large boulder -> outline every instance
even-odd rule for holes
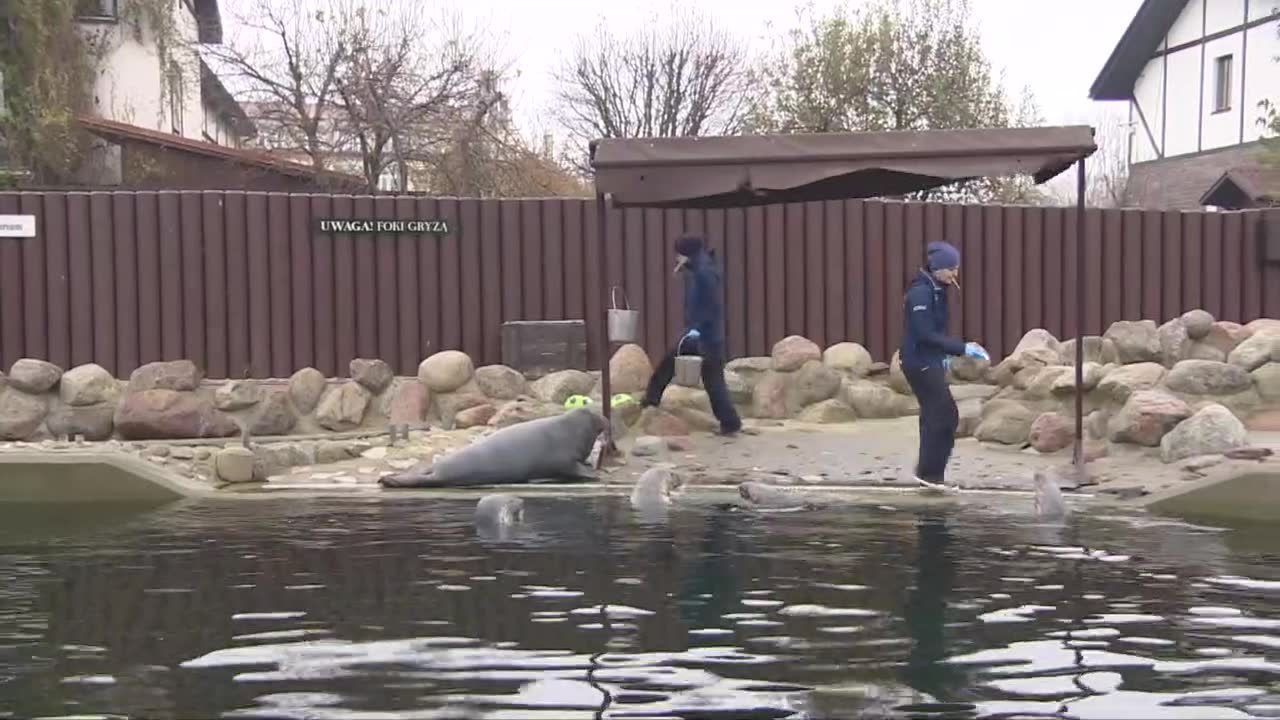
[[[231,417],[215,409],[211,403],[193,393],[164,389],[154,389],[126,393],[116,410],[114,421],[118,433],[127,440],[216,438],[233,436],[240,428]]]
[[[1072,421],[1060,413],[1052,412],[1042,414],[1032,423],[1029,434],[1029,442],[1038,452],[1046,454],[1058,452],[1072,445],[1074,441],[1074,427]]]
[[[1093,362],[1085,362],[1082,368],[1082,387],[1087,392],[1095,389],[1107,374],[1107,370],[1102,366]],[[1066,368],[1067,372],[1058,376],[1054,381],[1050,391],[1055,395],[1064,395],[1074,393],[1076,388],[1076,368],[1073,366]]]
[[[491,427],[502,428],[529,421],[558,414],[563,408],[529,398],[519,398],[503,404],[491,418],[488,423]]]
[[[1159,363],[1138,363],[1113,369],[1100,381],[1097,387],[1100,393],[1117,403],[1124,403],[1135,392],[1152,389],[1159,385],[1168,371]]]
[[[289,434],[295,427],[298,419],[290,401],[290,393],[285,390],[278,390],[265,394],[257,404],[249,425],[251,434],[258,436],[280,436]]]
[[[1117,349],[1113,340],[1099,336],[1084,336],[1084,361],[1105,365],[1119,362]],[[1073,338],[1061,343],[1059,350],[1060,363],[1074,367],[1077,341]]]
[[[650,407],[643,411],[636,423],[636,429],[639,434],[661,437],[670,437],[685,436],[689,434],[690,428],[687,422],[680,417],[663,409]]]
[[[1220,454],[1245,446],[1247,442],[1247,432],[1243,423],[1227,409],[1220,405],[1212,404],[1200,410],[1166,434],[1160,444],[1163,462],[1170,463],[1197,456]]]
[[[736,405],[749,405],[752,403],[753,391],[753,384],[748,382],[746,378],[741,374],[733,370],[726,369],[724,372],[725,383],[732,402]]]
[[[1037,328],[1029,331],[1023,336],[1010,354],[1011,357],[1032,349],[1046,349],[1058,354],[1060,347],[1060,341],[1046,329]]]
[[[1192,340],[1186,327],[1180,318],[1170,321],[1159,327],[1157,334],[1160,344],[1160,361],[1166,367],[1171,367],[1188,357],[1192,346]]]
[[[89,406],[64,406],[56,408],[49,414],[46,423],[50,433],[56,437],[73,438],[80,435],[90,441],[103,441],[109,439],[114,431],[114,417],[116,409],[113,405],[106,403]]]
[[[818,361],[810,361],[804,365],[796,372],[791,380],[792,389],[795,394],[794,403],[800,407],[808,406],[834,397],[841,388],[842,378],[839,372]]]
[[[1253,331],[1247,329],[1240,324],[1228,321],[1218,321],[1213,323],[1208,334],[1200,341],[1221,351],[1227,357],[1241,343],[1252,335]]]
[[[357,382],[345,382],[331,390],[324,396],[316,410],[316,420],[322,427],[335,432],[346,432],[359,427],[363,420],[371,398],[369,391]]]
[[[48,410],[46,398],[24,392],[15,386],[0,388],[0,440],[27,440],[37,431],[44,420]]]
[[[1194,309],[1183,314],[1180,318],[1181,323],[1185,328],[1190,339],[1194,341],[1202,340],[1208,336],[1215,322],[1214,316],[1202,309]]]
[[[769,419],[783,419],[793,417],[801,408],[790,385],[792,378],[788,373],[770,371],[763,375],[753,389],[752,409],[754,417]]]
[[[512,400],[528,394],[528,384],[524,376],[516,370],[501,364],[483,366],[475,370],[474,376],[475,382],[481,392],[487,397],[498,400]],[[628,392],[623,389],[616,392]]]
[[[52,363],[38,359],[24,358],[16,361],[11,367],[8,377],[8,383],[11,387],[26,393],[36,395],[48,392],[58,383],[63,373],[60,367]]]
[[[1246,372],[1250,372],[1272,360],[1273,355],[1280,355],[1280,335],[1270,331],[1256,332],[1237,346],[1228,356],[1228,363],[1243,368]]]
[[[1046,347],[1031,347],[1020,351],[1004,359],[992,371],[992,377],[997,384],[1003,387],[1007,387],[1021,381],[1023,390],[1044,368],[1059,365],[1060,357],[1057,350]]]
[[[1033,378],[1025,387],[1027,398],[1042,400],[1051,397],[1055,388],[1064,379],[1068,379],[1067,382],[1072,382],[1074,371],[1073,367],[1059,366],[1050,366],[1035,372]],[[1015,386],[1019,385],[1019,379],[1015,379]]]
[[[219,386],[214,393],[214,404],[220,410],[231,412],[246,409],[259,403],[261,399],[261,391],[258,385],[252,381],[242,380],[231,380]]]
[[[1263,333],[1276,334],[1280,334],[1280,319],[1264,318],[1260,318],[1247,323],[1244,327],[1246,330],[1254,334]]]
[[[862,345],[852,342],[842,342],[830,346],[823,352],[822,361],[826,366],[852,377],[865,377],[869,372],[874,359]]]
[[[792,335],[778,341],[773,347],[772,351],[773,369],[780,372],[789,372],[797,370],[809,361],[822,359],[822,350],[816,343],[804,337]]]
[[[1104,337],[1111,340],[1116,348],[1118,362],[1125,364],[1157,362],[1161,359],[1161,347],[1158,328],[1155,322],[1151,320],[1117,321],[1106,331]]]
[[[991,369],[990,360],[960,356],[951,358],[949,374],[952,380],[964,382],[975,382],[984,380],[987,376]]]
[[[415,425],[422,423],[430,407],[430,394],[425,385],[415,378],[397,383],[392,389],[390,401],[387,411],[388,422],[394,425],[406,424]]]
[[[473,362],[467,354],[457,350],[447,350],[436,353],[422,361],[419,366],[418,375],[421,382],[433,393],[447,393],[455,391],[471,380],[474,372]]]
[[[610,359],[609,367],[611,392],[632,393],[645,391],[653,370],[649,357],[642,347],[636,344],[626,344],[619,348]]]
[[[380,359],[372,359],[358,358],[350,361],[349,366],[349,372],[350,378],[375,395],[385,390],[391,383],[395,375],[389,364]]]
[[[845,381],[840,390],[840,399],[847,405],[852,407],[857,417],[869,419],[884,419],[904,417],[919,414],[919,406],[915,397],[897,393],[889,388],[871,381]]]
[[[1022,445],[1028,441],[1032,425],[1038,416],[1036,412],[1022,404],[1012,401],[993,400],[987,403],[982,412],[982,418],[973,435],[982,442],[991,442],[1009,445]]]
[[[957,408],[959,416],[959,420],[955,434],[955,438],[963,438],[972,437],[980,423],[985,402],[978,398],[970,398],[957,401]]]
[[[62,375],[59,388],[61,400],[65,404],[71,406],[88,406],[103,403],[113,403],[119,398],[120,388],[113,375],[99,365],[90,363],[76,367]]]
[[[993,397],[999,390],[997,386],[982,384],[953,384],[948,387],[953,398],[957,403],[972,399],[976,399],[984,401]]]
[[[531,393],[540,400],[558,405],[562,405],[567,398],[574,395],[589,395],[596,381],[589,373],[573,369],[554,372],[544,376],[531,384]]]
[[[193,391],[198,388],[204,376],[203,371],[190,360],[175,360],[148,363],[138,368],[131,373],[127,389],[129,393],[143,392],[149,390]]]
[[[462,410],[455,415],[454,426],[459,429],[464,429],[486,425],[497,414],[497,410],[491,403],[485,403]]]
[[[1111,441],[1154,447],[1160,444],[1161,438],[1180,422],[1191,416],[1192,412],[1185,402],[1165,392],[1154,390],[1141,390],[1132,394],[1122,408],[1109,421],[1109,437]]]
[[[660,403],[662,407],[671,410],[691,409],[711,413],[711,406],[708,394],[700,388],[691,388],[671,383],[665,390]]]
[[[899,352],[895,352],[891,359],[890,367],[889,382],[890,387],[896,392],[903,394],[911,394],[911,389],[910,384],[902,369],[900,354]]]
[[[1251,373],[1253,383],[1264,403],[1280,403],[1280,363],[1272,362],[1258,368]]]
[[[853,409],[838,399],[828,399],[809,406],[802,410],[798,418],[802,422],[821,424],[831,424],[851,422],[856,419],[856,414]]]
[[[295,408],[302,414],[309,414],[315,410],[327,386],[326,378],[318,369],[308,367],[299,370],[292,375],[289,381],[289,391]]]
[[[1207,360],[1217,362],[1226,362],[1228,355],[1217,347],[1205,341],[1197,341],[1192,343],[1186,355],[1186,359],[1203,360]]]
[[[437,413],[441,421],[448,427],[456,423],[456,418],[458,414],[471,408],[490,403],[490,399],[481,394],[474,383],[469,383],[456,391],[457,392],[436,395],[434,399]]]
[[[1250,374],[1239,366],[1224,363],[1201,360],[1186,360],[1176,364],[1166,377],[1165,384],[1172,391],[1185,394],[1198,395],[1230,395],[1246,391],[1250,388],[1252,381]]]

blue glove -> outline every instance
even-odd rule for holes
[[[690,329],[683,337],[682,339],[698,340],[700,337],[700,332],[696,329]]]
[[[944,358],[943,362],[944,366],[944,370],[950,371],[951,361],[949,356]]]
[[[980,345],[974,342],[968,342],[965,347],[965,354],[967,357],[989,361],[990,358],[986,350]]]

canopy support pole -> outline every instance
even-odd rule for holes
[[[596,270],[602,302],[599,318],[601,382],[601,399],[605,424],[601,449],[599,454],[597,467],[602,466],[605,460],[615,452],[611,407],[611,390],[609,366],[612,353],[612,345],[608,332],[608,312],[610,291],[607,273],[607,195],[597,192],[596,197],[598,256],[598,266]]]
[[[1085,268],[1086,264],[1085,241],[1086,169],[1085,158],[1077,160],[1077,168],[1076,247],[1076,285],[1075,289],[1076,303],[1076,340],[1074,364],[1075,380],[1075,443],[1073,462],[1078,473],[1083,473],[1084,458],[1083,408],[1084,394],[1083,383],[1085,307]]]

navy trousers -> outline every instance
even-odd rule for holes
[[[668,354],[659,364],[652,375],[645,394],[644,406],[659,406],[664,391],[673,378],[676,354],[682,349],[684,354],[695,354],[702,356],[701,371],[702,386],[707,393],[714,414],[720,424],[722,432],[732,433],[741,430],[742,423],[730,396],[724,376],[724,352],[722,343],[708,343],[700,339],[696,341],[688,340]]]
[[[958,409],[949,388],[946,377],[946,370],[942,368],[910,369],[904,367],[903,372],[920,405],[919,426],[920,439],[916,476],[929,482],[940,483],[944,482],[945,470],[954,446],[954,440],[959,421]]]

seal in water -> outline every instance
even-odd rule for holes
[[[584,463],[604,427],[604,417],[591,409],[582,408],[558,415],[534,420],[504,428],[471,445],[438,458],[432,464],[420,463],[406,472],[387,476],[379,480],[381,486],[395,488],[435,488],[527,483],[543,479],[577,481],[598,480],[595,471]]]
[[[487,524],[504,526],[518,524],[523,521],[524,502],[519,496],[503,493],[485,495],[478,502],[475,511],[475,523],[480,524]]]
[[[679,474],[667,468],[654,467],[647,470],[638,478],[630,498],[633,507],[642,508],[669,506],[674,498],[683,492],[685,484],[684,478]]]
[[[739,495],[750,504],[760,509],[776,512],[784,512],[812,509],[817,506],[792,489],[775,486],[756,481],[748,481],[739,484]]]
[[[1068,508],[1054,476],[1043,470],[1037,470],[1033,473],[1035,513],[1038,517],[1048,520],[1061,520],[1065,518],[1068,512]]]

